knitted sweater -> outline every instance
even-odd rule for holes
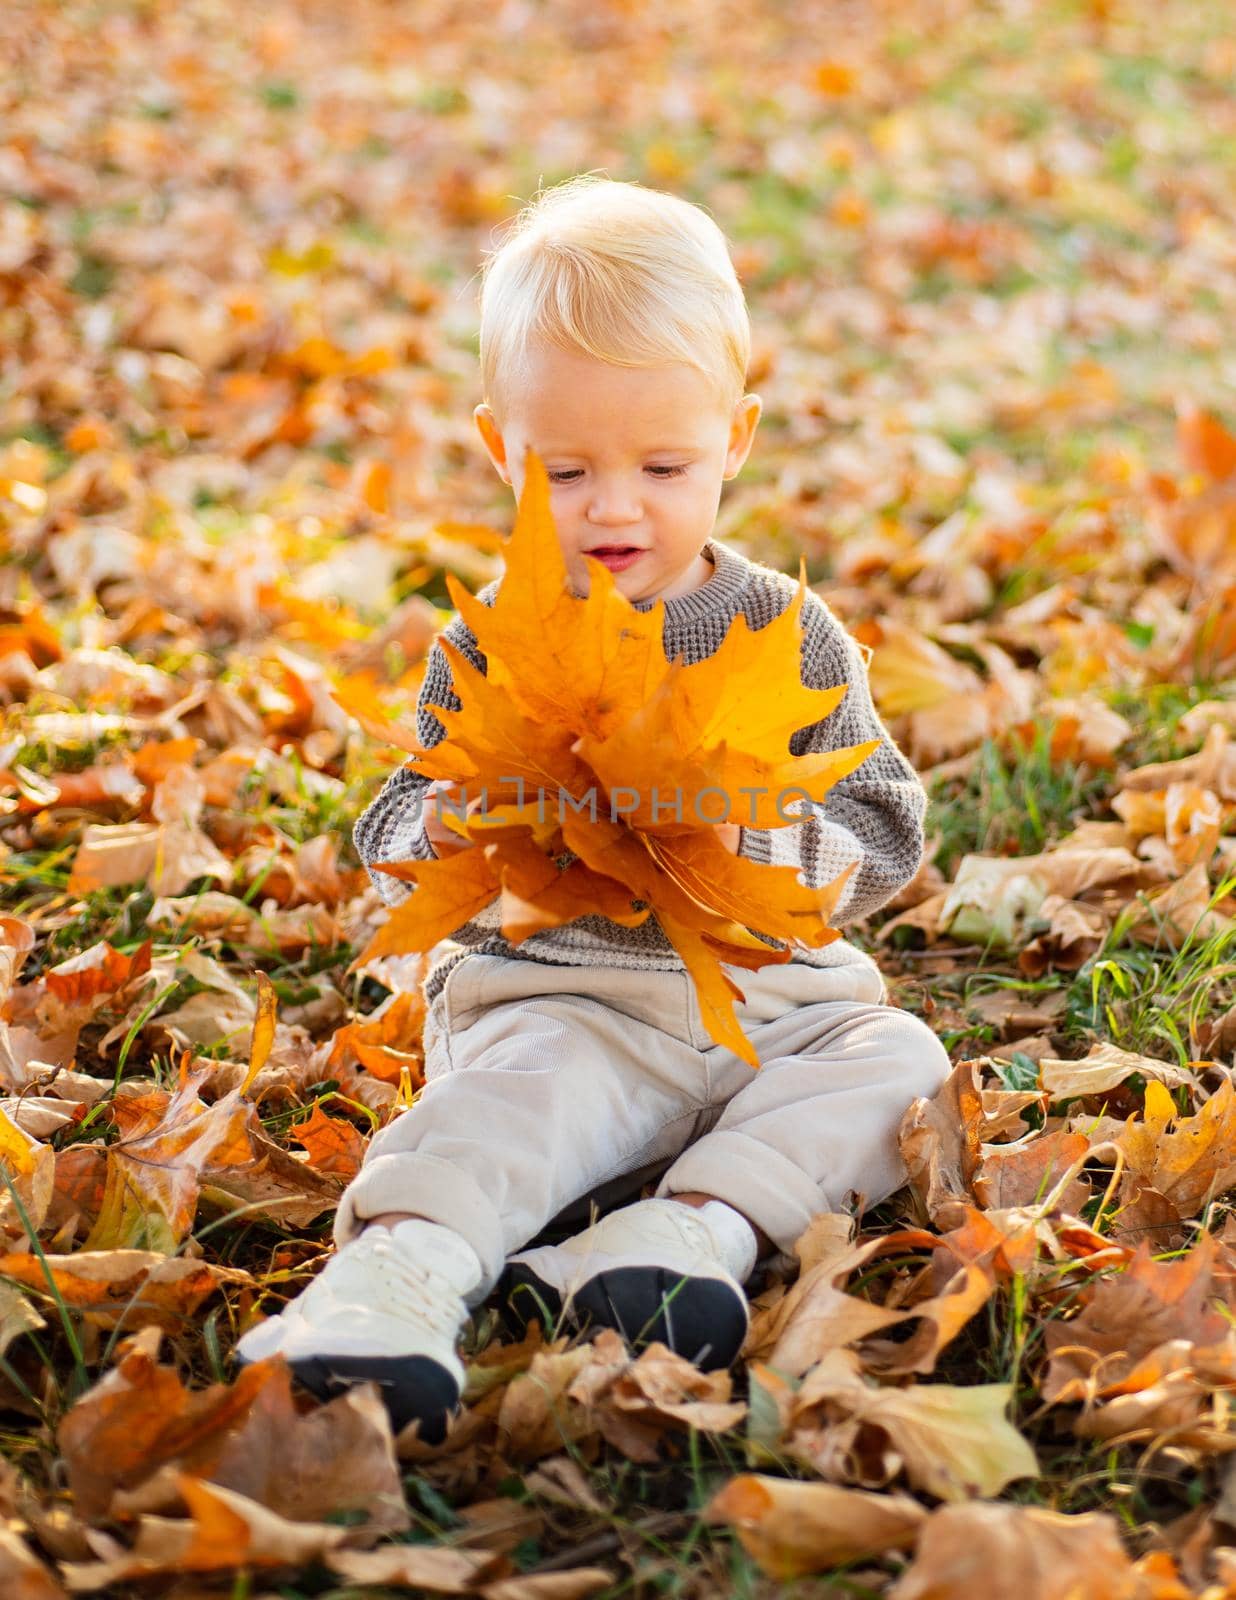
[[[802,612],[801,681],[810,689],[849,685],[841,704],[822,720],[799,729],[789,740],[789,754],[799,756],[881,739],[881,745],[852,774],[836,783],[822,803],[797,798],[784,808],[803,819],[776,829],[740,828],[738,854],[760,862],[798,867],[809,887],[820,887],[857,862],[832,920],[834,924],[863,917],[881,906],[913,877],[921,862],[926,794],[911,765],[894,744],[873,707],[862,653],[819,596],[807,589]],[[532,935],[514,946],[501,934],[498,897],[439,946],[423,988],[428,1003],[440,992],[451,967],[469,951],[582,967],[600,964],[647,970],[683,969],[683,962],[652,913],[640,926],[628,928],[596,913]],[[790,604],[798,587],[794,577],[752,561],[714,537],[702,552],[716,567],[712,578],[699,590],[664,601],[663,643],[668,660],[681,653],[690,665],[718,649],[734,617],[741,611],[753,629],[762,628]],[[435,858],[422,821],[420,797],[431,779],[400,766],[354,825],[355,846],[382,898],[393,906],[415,888],[372,868],[374,863]],[[446,735],[432,708],[460,709],[444,651],[433,642],[416,706],[418,738],[429,748]],[[859,957],[840,939],[820,949],[794,948],[791,960],[831,967]],[[471,630],[457,614],[443,632],[481,672],[487,665]],[[500,578],[479,590],[478,600],[492,606]],[[774,949],[785,943],[752,929]],[[656,600],[635,601],[636,610],[650,611]]]

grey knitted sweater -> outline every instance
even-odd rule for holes
[[[823,720],[799,729],[789,741],[789,753],[799,756],[881,739],[882,743],[854,773],[834,785],[823,803],[794,800],[785,807],[803,819],[776,830],[741,827],[738,854],[760,862],[799,867],[808,886],[820,888],[856,861],[833,923],[860,918],[881,906],[912,878],[921,862],[926,794],[912,767],[893,742],[874,710],[861,651],[816,593],[807,590],[802,615],[801,681],[810,689],[849,685],[842,703]],[[438,946],[423,988],[427,1002],[434,1000],[454,963],[470,950],[549,963],[662,970],[684,967],[653,913],[638,927],[626,928],[601,915],[587,915],[512,945],[500,932],[498,898]],[[702,551],[715,565],[714,575],[701,589],[664,602],[663,643],[668,660],[681,653],[690,665],[715,653],[739,611],[756,630],[766,625],[793,601],[797,579],[751,560],[714,537]],[[431,779],[400,766],[355,823],[356,849],[383,899],[393,906],[415,888],[372,868],[375,863],[435,857],[421,818],[421,796]],[[431,708],[460,709],[445,654],[435,640],[429,655],[417,705],[417,736],[430,748],[446,734]],[[472,630],[456,614],[443,632],[481,672],[487,667]],[[830,967],[857,956],[842,940],[816,950],[795,947],[792,960]],[[477,599],[492,606],[500,578],[480,590]],[[636,602],[636,610],[649,611],[655,600]],[[784,945],[755,929],[775,949]]]

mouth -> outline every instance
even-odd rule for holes
[[[641,547],[618,545],[598,546],[584,553],[597,560],[611,572],[619,572],[625,570],[637,562],[646,551]]]

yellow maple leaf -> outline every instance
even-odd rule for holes
[[[434,708],[446,736],[432,748],[415,750],[408,765],[428,778],[452,780],[487,795],[484,810],[459,822],[457,831],[471,846],[444,859],[378,864],[417,891],[397,905],[360,960],[431,947],[498,898],[504,936],[512,942],[591,913],[634,927],[653,914],[693,977],[708,1032],[755,1068],[760,1064],[732,1009],[745,996],[721,964],[752,968],[790,960],[792,945],[818,949],[840,936],[828,923],[849,872],[820,889],[801,884],[797,867],[760,864],[729,852],[713,826],[744,793],[751,799],[740,813],[751,827],[779,829],[801,819],[782,809],[790,793],[818,802],[877,748],[880,741],[796,758],[788,754],[791,735],[833,712],[847,688],[810,689],[800,681],[804,571],[794,601],[758,631],[738,614],[717,651],[697,664],[665,658],[663,600],[641,613],[621,594],[604,564],[590,556],[588,595],[573,592],[551,514],[547,473],[529,447],[524,487],[494,603],[488,607],[448,575],[449,594],[487,661],[484,673],[442,638],[460,709]]]

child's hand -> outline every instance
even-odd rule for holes
[[[736,856],[738,852],[741,830],[740,825],[728,822],[716,824],[717,836],[724,847]]]
[[[453,780],[439,779],[433,781],[425,790],[422,804],[426,835],[436,855],[450,854],[469,847],[468,843],[447,827],[444,818],[439,818],[437,796],[442,795],[443,807],[462,798],[466,786]],[[467,813],[469,817],[482,805],[483,796],[477,795],[467,805]]]

